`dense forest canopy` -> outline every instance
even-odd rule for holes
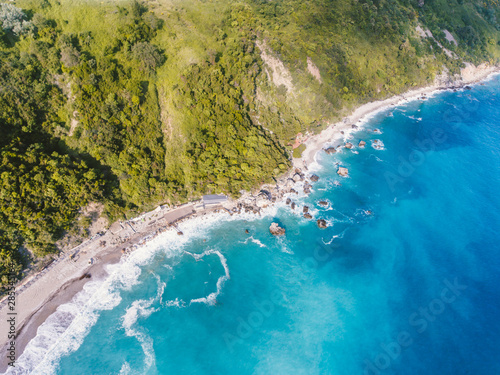
[[[184,202],[206,193],[225,193],[237,196],[241,190],[249,190],[286,171],[290,167],[291,144],[298,132],[318,132],[329,122],[344,116],[354,106],[432,82],[436,74],[445,69],[455,73],[465,62],[500,62],[500,9],[496,0],[310,0],[238,1],[221,0],[125,1],[20,0],[0,5],[0,276],[5,283],[7,264],[12,261],[20,271],[22,260],[18,250],[22,245],[38,257],[56,251],[55,242],[74,225],[80,209],[91,202],[102,202],[110,220],[151,208],[159,204]],[[433,34],[424,38],[416,27]]]

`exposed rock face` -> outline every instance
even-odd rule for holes
[[[279,223],[272,223],[269,229],[271,234],[276,236],[280,236],[285,234],[285,229],[280,227],[278,224]]]
[[[324,229],[328,227],[327,222],[323,219],[318,219],[317,222],[318,227],[322,229]]]
[[[314,174],[310,177],[311,181],[316,182],[320,179],[319,178],[317,175]]]
[[[360,141],[358,147],[363,148],[365,147],[366,143],[365,141]]]
[[[307,213],[304,213],[304,218],[308,219],[312,219],[312,218],[311,214]]]
[[[303,209],[303,213],[305,213],[309,212],[309,207],[308,206],[304,206]]]
[[[338,174],[343,177],[347,177],[348,175],[348,169],[343,167],[339,167],[337,173]]]
[[[333,147],[329,147],[326,149],[323,150],[328,154],[336,153],[337,152],[335,148]]]
[[[345,144],[345,148],[350,149],[353,147],[353,144],[349,142],[348,142]]]

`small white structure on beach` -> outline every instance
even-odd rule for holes
[[[227,196],[220,194],[222,195],[204,195],[203,198],[203,204],[205,209],[214,207],[218,205],[222,205],[224,203],[228,201]]]

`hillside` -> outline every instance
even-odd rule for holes
[[[316,133],[360,104],[431,83],[440,71],[457,72],[464,62],[500,62],[500,7],[496,1],[436,0],[239,1],[158,0],[140,3],[127,1],[20,0],[1,5],[0,20],[0,176],[0,275],[5,283],[7,266],[12,260],[20,272],[24,261],[18,250],[22,244],[35,258],[58,251],[54,243],[64,235],[84,236],[91,219],[80,210],[95,201],[104,204],[103,214],[110,220],[137,213],[160,204],[174,204],[194,199],[205,193],[225,193],[237,196],[241,190],[250,190],[289,169],[293,143],[298,132]]]

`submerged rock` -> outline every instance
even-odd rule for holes
[[[327,222],[323,219],[318,219],[317,222],[318,227],[322,229],[324,229],[328,227]]]
[[[312,175],[311,175],[310,179],[312,180],[310,181],[317,182],[319,180],[319,176],[318,176],[314,174]]]
[[[280,236],[285,234],[285,229],[280,227],[278,224],[279,223],[272,223],[269,229],[271,234],[276,236]]]
[[[304,218],[308,219],[312,219],[312,215],[308,213],[304,213]]]
[[[384,144],[381,140],[377,139],[376,139],[372,141],[372,146],[374,149],[381,150],[384,148]]]
[[[348,169],[344,167],[339,167],[337,173],[338,174],[343,177],[347,177],[348,175]]]

